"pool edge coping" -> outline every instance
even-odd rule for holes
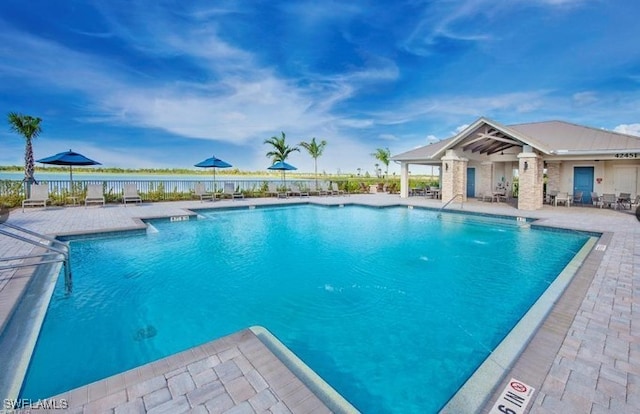
[[[290,200],[292,202],[255,205],[250,204],[215,207],[181,207],[185,214],[191,218],[197,218],[200,210],[215,211],[258,208],[273,208],[300,205],[311,205],[329,208],[348,206],[358,206],[377,209],[382,209],[398,207],[405,208],[410,207],[438,212],[439,208],[417,205],[413,205],[409,202],[396,201],[385,204],[369,204],[359,201],[337,201],[329,203],[318,202],[311,200],[306,201],[296,200]],[[172,215],[139,216],[130,218],[135,223],[131,226],[105,228],[98,230],[77,231],[65,233],[55,233],[55,237],[68,240],[81,239],[85,236],[94,235],[98,237],[119,234],[133,234],[146,231],[147,227],[146,221],[158,219],[170,219]],[[462,214],[499,218],[516,219],[520,217],[526,217],[535,221],[530,224],[532,228],[595,234],[605,234],[597,231],[558,226],[550,226],[536,223],[545,219],[527,214],[532,212],[521,212],[524,214],[496,214],[472,211],[461,209],[449,209],[445,213]],[[536,335],[542,324],[549,316],[553,310],[552,308],[545,316],[535,330],[529,336],[529,340]],[[493,398],[495,387],[486,396],[485,404]],[[525,345],[515,358],[516,362],[524,351]],[[503,375],[497,382],[505,381]],[[510,368],[505,370],[504,376],[509,372]],[[463,389],[461,387],[452,399]],[[484,407],[480,406],[477,412]]]

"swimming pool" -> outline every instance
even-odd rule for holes
[[[202,212],[203,219],[178,222],[152,221],[157,233],[115,239],[81,240],[71,243],[75,280],[74,293],[66,297],[61,283],[55,291],[21,395],[26,398],[47,397],[253,325],[264,325],[362,412],[436,412],[489,354],[588,239],[582,234],[541,231],[519,226],[515,220],[453,214],[438,216],[432,210],[392,208],[294,206],[248,210]]]

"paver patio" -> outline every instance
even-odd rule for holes
[[[531,212],[520,211],[505,203],[487,203],[472,201],[462,205],[462,210],[478,212],[538,218],[538,224],[606,233],[600,244],[606,245],[593,266],[593,279],[583,287],[571,286],[557,306],[557,312],[550,316],[549,329],[540,331],[512,370],[518,378],[536,388],[534,400],[529,409],[530,413],[551,413],[568,412],[595,413],[608,412],[625,413],[640,412],[640,321],[637,315],[640,308],[640,224],[632,213],[587,207],[550,207]],[[60,235],[145,227],[139,218],[187,215],[190,209],[299,202],[327,204],[356,203],[379,206],[400,204],[440,208],[440,201],[414,197],[402,199],[394,195],[354,195],[346,197],[322,197],[279,199],[256,199],[202,203],[198,201],[147,203],[140,206],[75,207],[19,210],[13,211],[9,219],[10,223],[43,233]],[[120,389],[104,408],[114,413],[159,410],[161,405],[171,411],[183,409],[195,412],[218,412],[216,407],[226,407],[230,400],[223,403],[219,385],[211,385],[220,375],[215,369],[225,362],[217,353],[213,353],[184,363],[170,372],[157,372],[148,367],[155,376],[146,379],[147,385],[132,386],[125,381],[125,394]],[[322,412],[320,406],[290,406],[272,386],[264,372],[257,369],[246,379],[251,369],[240,367],[244,379],[232,384],[221,381],[233,404],[229,412]],[[6,286],[18,273],[0,272],[0,328],[11,312],[17,294]],[[0,235],[0,258],[24,253],[31,250]],[[99,407],[95,399],[88,399],[77,406],[71,398],[73,412],[92,412]],[[486,404],[485,413],[493,405],[495,394]],[[461,209],[458,202],[451,204],[447,209]],[[220,360],[215,366],[206,366],[218,361],[206,359],[216,356]],[[151,387],[142,393],[136,387]],[[250,335],[244,331],[235,335]],[[547,344],[554,341],[558,342],[556,346]],[[260,377],[268,384],[266,389]]]

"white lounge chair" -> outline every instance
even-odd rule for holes
[[[268,185],[268,189],[265,193],[269,196],[275,196],[277,197],[279,193],[275,182],[269,182]]]
[[[340,189],[339,188],[337,183],[336,182],[332,182],[331,187],[331,191],[333,195],[344,195],[345,193],[345,191]]]
[[[49,189],[48,184],[32,184],[30,188],[30,197],[22,201],[22,210],[24,213],[24,206],[33,206],[42,205],[45,209],[47,203],[49,200]]]
[[[127,202],[137,202],[141,204],[142,200],[138,192],[135,184],[125,184],[124,188],[123,201],[126,207]]]
[[[321,182],[319,185],[319,196],[326,195],[331,195],[332,193],[328,186],[328,183],[324,182]]]
[[[214,195],[213,193],[206,190],[205,185],[204,183],[197,182],[195,186],[195,193],[194,191],[195,196],[200,198],[202,203],[205,199],[209,199],[212,200],[214,199]]]
[[[223,194],[229,196],[233,199],[240,198],[244,199],[244,194],[238,191],[236,191],[236,188],[234,184],[229,182],[224,182],[224,187]]]
[[[85,199],[85,209],[89,203],[93,203],[105,205],[105,198],[103,192],[103,186],[100,184],[89,184],[87,187],[87,193]]]

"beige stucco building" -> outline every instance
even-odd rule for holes
[[[518,209],[534,210],[542,207],[544,196],[544,174],[547,174],[546,189],[572,194],[583,191],[583,203],[591,203],[591,193],[606,194],[630,193],[633,199],[640,191],[640,137],[558,121],[528,123],[507,126],[483,117],[477,120],[455,136],[429,145],[396,155],[390,158],[401,164],[401,197],[409,197],[409,165],[427,165],[440,167],[441,200],[444,204],[454,197],[464,199],[490,194],[503,187],[508,192],[512,191],[514,177],[518,177]]]

